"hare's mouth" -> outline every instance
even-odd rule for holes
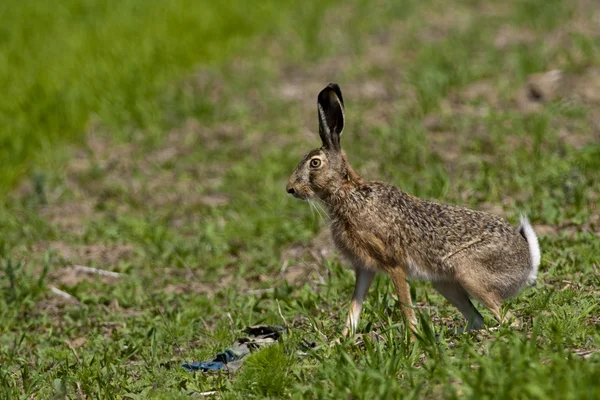
[[[303,200],[307,200],[311,198],[314,194],[314,192],[309,188],[308,188],[304,185],[300,185],[295,187],[291,185],[289,185],[286,189],[287,192],[296,198]]]
[[[293,194],[293,196],[301,200],[305,201],[309,201],[315,197],[315,193],[312,190],[308,189],[309,190],[305,190],[297,191],[297,192]]]
[[[307,194],[295,193],[291,194],[296,198],[304,201],[309,200],[311,196]]]

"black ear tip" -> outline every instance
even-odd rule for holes
[[[325,95],[329,93],[331,91],[333,91],[343,106],[345,104],[344,103],[340,86],[336,83],[331,82],[333,83],[330,83],[323,89],[319,95],[319,99],[323,99]]]

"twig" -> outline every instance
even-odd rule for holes
[[[51,288],[50,286],[50,291],[59,296],[64,298],[64,299],[77,301],[79,300],[75,297],[66,292],[59,289],[53,286]]]
[[[286,272],[288,265],[288,260],[286,259],[283,263],[282,267],[280,271],[280,275],[282,275]]]
[[[374,331],[372,331],[372,333],[376,340],[379,342],[387,343],[386,339],[380,334],[378,332]]]
[[[84,397],[80,382],[78,380],[76,383],[77,391],[80,396],[79,398],[87,398],[85,397]]]
[[[231,328],[232,332],[235,331],[235,324],[233,320],[230,312],[227,312],[226,315],[228,318]]]
[[[209,330],[209,326],[205,319],[203,317],[199,317],[199,319],[202,323],[204,327],[207,331]]]
[[[208,391],[206,392],[202,392],[196,393],[193,395],[202,396],[210,396],[214,395],[218,393],[217,391]]]
[[[583,350],[575,350],[574,353],[575,354],[582,357],[582,358],[586,359],[592,356],[592,355],[597,352],[594,350],[585,350],[581,349]]]
[[[121,277],[122,274],[116,272],[108,271],[96,268],[79,265],[74,265],[73,267],[75,271],[77,271],[85,273],[98,275],[110,277],[117,278]]]
[[[76,350],[68,340],[65,340],[66,345],[69,347],[69,348],[74,354],[76,358],[78,363],[80,363],[81,362],[78,354]]]
[[[289,327],[288,323],[284,316],[283,316],[279,301],[276,298],[276,302],[278,309],[279,314],[284,323],[284,325],[287,329]]]
[[[310,249],[309,252],[309,253],[313,259],[317,264],[319,264],[323,263],[323,257],[319,254],[314,249]]]
[[[321,275],[317,269],[318,268],[314,268],[313,271],[316,275],[318,278],[318,283],[322,285],[326,285],[326,282],[322,275]]]
[[[596,264],[592,264],[592,266],[597,277],[600,277],[600,271],[599,271],[597,266]]]

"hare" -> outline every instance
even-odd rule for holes
[[[356,331],[364,299],[376,272],[383,270],[392,280],[411,331],[416,332],[417,321],[411,301],[408,279],[421,279],[431,281],[434,288],[459,310],[467,321],[467,329],[481,329],[484,325],[483,317],[469,299],[476,299],[488,308],[499,322],[503,323],[500,309],[502,301],[519,293],[524,286],[535,284],[541,256],[537,237],[527,218],[522,216],[518,230],[497,215],[451,205],[445,205],[415,197],[383,182],[364,180],[350,165],[339,141],[345,124],[344,103],[340,87],[332,82],[318,94],[319,132],[323,146],[306,154],[290,177],[286,190],[295,197],[304,200],[316,197],[324,203],[331,220],[331,231],[336,248],[353,264],[356,275],[355,287],[343,335]]]

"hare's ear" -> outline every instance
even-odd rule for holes
[[[318,98],[319,133],[323,143],[323,146],[332,150],[341,151],[340,139],[344,126],[344,108],[342,94],[339,86],[335,83],[331,83],[319,93]]]

